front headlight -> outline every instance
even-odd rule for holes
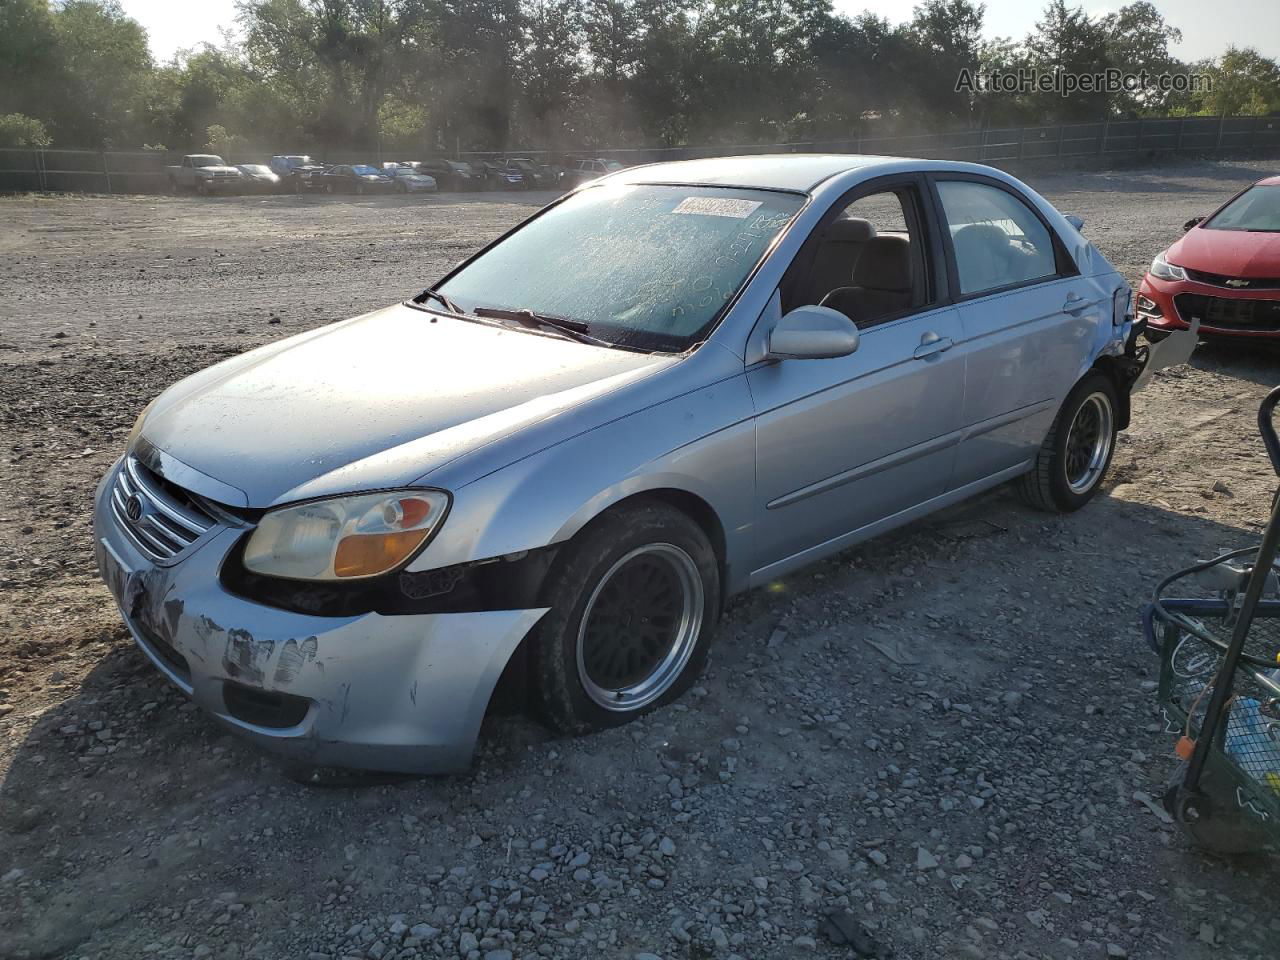
[[[154,399],[145,406],[136,419],[128,435],[125,446],[125,452],[131,450],[141,433],[147,416],[152,407],[154,406],[155,401]]]
[[[1169,263],[1166,258],[1167,250],[1155,257],[1149,270],[1150,274],[1156,278],[1168,281],[1182,281],[1187,280],[1186,272],[1182,267]]]
[[[251,536],[244,550],[243,565],[250,571],[268,576],[306,580],[339,580],[365,578],[387,573],[404,563],[422,547],[438,527],[449,505],[449,495],[439,490],[401,490],[322,500],[267,512]]]

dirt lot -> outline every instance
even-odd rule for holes
[[[350,201],[308,199],[7,198],[0,205],[0,957],[182,957],[759,958],[849,955],[817,930],[828,909],[847,907],[898,957],[1274,957],[1279,936],[1273,862],[1216,860],[1194,852],[1148,805],[1171,770],[1171,744],[1152,708],[1155,661],[1140,643],[1136,616],[1157,575],[1257,537],[1273,483],[1253,422],[1258,399],[1280,376],[1280,359],[1267,353],[1203,345],[1191,366],[1164,373],[1138,401],[1105,497],[1068,519],[1032,513],[1001,490],[737,600],[728,613],[707,674],[685,700],[627,728],[576,741],[554,741],[521,717],[492,719],[472,774],[343,790],[304,788],[184,703],[130,644],[91,566],[89,515],[93,485],[117,453],[138,410],[166,384],[225,355],[408,295],[548,198],[532,195]],[[1119,173],[1055,174],[1033,179],[1133,280],[1185,221],[1264,172],[1262,165],[1205,164]]]

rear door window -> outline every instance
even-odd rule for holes
[[[969,296],[1056,276],[1058,272],[1055,248],[1050,232],[1035,213],[1022,201],[1006,190],[979,182],[954,180],[939,180],[937,186],[953,247],[961,295]]]

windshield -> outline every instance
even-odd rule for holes
[[[355,165],[352,169],[357,174],[362,176],[373,175],[379,175],[380,171],[371,166],[365,165]]]
[[[224,162],[221,157],[205,155],[207,156],[192,156],[192,166],[200,168],[219,166],[223,166]]]
[[[460,162],[449,162],[447,166],[458,172],[469,172],[471,168],[468,164]]]
[[[1263,232],[1280,232],[1280,186],[1254,186],[1247,190],[1210,219],[1204,226],[1211,229]]]
[[[266,166],[258,164],[245,164],[238,166],[242,171],[253,174],[265,174],[269,172],[268,168]]]
[[[604,165],[606,170],[611,171],[621,170],[623,167],[623,163],[616,161],[606,161]]]
[[[670,185],[627,185],[587,189],[560,202],[452,275],[439,289],[468,312],[480,306],[532,311],[583,323],[592,337],[639,349],[681,351],[704,339],[766,250],[805,201],[803,197],[770,191]]]
[[[285,159],[293,165],[315,165],[316,162],[309,156],[290,156]]]

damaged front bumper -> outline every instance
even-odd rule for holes
[[[120,465],[114,465],[98,488],[94,514],[94,545],[99,571],[118,603],[125,622],[139,646],[168,679],[230,729],[269,750],[305,764],[415,773],[444,773],[467,767],[492,693],[510,656],[546,609],[533,609],[403,615],[309,616],[262,605],[227,592],[219,581],[219,567],[244,530],[230,528],[215,529],[176,564],[159,566],[139,551],[110,507],[110,492]]]

